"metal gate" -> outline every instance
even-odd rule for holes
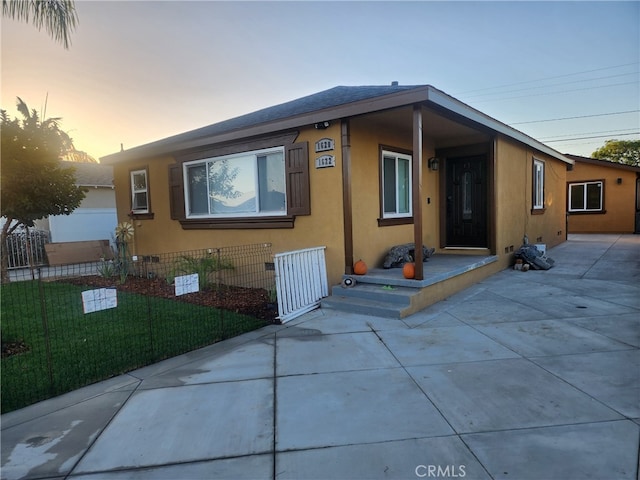
[[[324,252],[325,246],[275,254],[274,259],[278,303],[279,319],[284,323],[293,319],[319,306],[320,300],[328,295],[328,285]]]

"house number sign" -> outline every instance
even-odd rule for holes
[[[316,169],[330,167],[335,167],[335,157],[332,155],[322,155],[324,156],[317,157],[315,161],[315,163]]]
[[[334,150],[335,146],[335,143],[333,139],[329,138],[322,138],[315,143],[315,153],[320,152]]]

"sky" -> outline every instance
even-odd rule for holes
[[[401,85],[430,85],[564,153],[588,156],[608,139],[640,140],[640,1],[613,2],[429,1],[324,1],[249,2],[245,1],[75,1],[79,21],[68,50],[30,24],[1,18],[1,106],[11,117],[18,116],[15,106],[18,96],[44,117],[61,117],[61,127],[73,138],[76,148],[96,158],[177,134],[341,85],[388,85],[397,80]]]

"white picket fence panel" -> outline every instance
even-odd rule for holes
[[[322,298],[328,296],[328,284],[325,259],[325,246],[294,251],[279,253],[274,256],[279,317],[280,321],[284,323],[318,307]]]

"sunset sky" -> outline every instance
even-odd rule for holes
[[[72,136],[78,149],[99,157],[149,142],[340,85],[387,85],[396,80],[402,85],[429,84],[562,152],[588,156],[608,138],[640,139],[640,2],[343,2],[81,1],[75,1],[79,20],[69,51],[29,24],[2,18],[1,107],[16,117],[16,96],[47,117],[62,117],[62,128]]]

